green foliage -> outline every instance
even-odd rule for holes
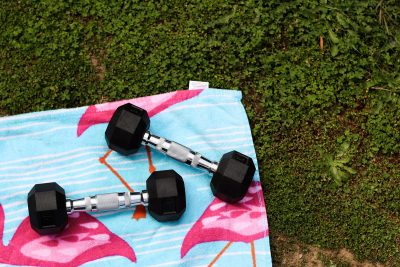
[[[400,265],[399,244],[399,208],[400,136],[400,7],[397,0],[351,1],[198,1],[181,2],[176,0],[164,1],[107,1],[103,0],[65,1],[44,0],[40,1],[0,1],[0,113],[12,114],[56,108],[71,107],[165,92],[186,87],[189,80],[208,80],[213,87],[242,89],[255,140],[261,174],[265,188],[271,232],[297,238],[303,242],[330,248],[346,247],[355,253],[358,258]]]
[[[370,110],[368,113],[368,119],[365,126],[372,139],[372,151],[380,151],[386,154],[399,154],[400,148],[400,97],[394,93],[386,92],[377,96],[369,102]],[[400,82],[400,75],[399,80]]]
[[[350,176],[356,174],[356,170],[348,166],[352,160],[355,149],[350,147],[352,145],[357,145],[359,140],[359,135],[350,133],[350,131],[346,129],[345,134],[337,138],[337,142],[340,146],[337,150],[334,156],[324,153],[320,151],[322,156],[322,160],[321,164],[325,167],[329,177],[333,178],[334,185],[338,186],[342,186],[343,182],[347,181]],[[325,172],[321,177],[326,178]],[[344,190],[348,191],[348,187]]]
[[[398,247],[398,238],[400,234],[399,193],[398,189],[400,174],[398,157],[370,157],[367,153],[363,152],[365,148],[362,144],[363,140],[357,141],[358,136],[347,131],[347,127],[341,123],[326,116],[325,119],[311,125],[303,124],[298,128],[285,133],[285,137],[275,142],[270,149],[271,153],[265,165],[268,212],[270,227],[278,233],[298,238],[304,242],[321,246],[325,248],[336,249],[344,247],[355,253],[356,257],[361,260],[369,259],[373,261],[392,262],[396,267],[399,263],[400,255]],[[329,171],[326,164],[318,164],[325,159],[320,153],[321,147],[337,157],[345,150],[352,159],[344,164],[357,172],[349,175],[352,179],[341,179],[341,184],[337,185],[333,179],[324,179],[324,175]],[[342,142],[351,144],[348,148],[338,145]]]
[[[349,174],[355,174],[356,172],[355,170],[348,166],[347,165],[350,161],[351,160],[351,156],[349,152],[349,148],[350,144],[348,143],[343,143],[336,155],[333,157],[330,155],[324,155],[324,164],[326,164],[329,171],[329,174],[333,177],[334,181],[337,186],[341,186],[343,181],[345,181],[349,178]]]

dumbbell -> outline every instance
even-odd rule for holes
[[[223,155],[219,162],[212,161],[206,158],[199,153],[191,150],[191,149],[180,144],[152,134],[148,130],[150,126],[150,119],[146,110],[129,103],[117,107],[110,121],[105,132],[105,138],[109,148],[118,152],[124,155],[134,154],[142,144],[147,145],[177,160],[185,163],[194,167],[199,167],[208,171],[213,174],[210,184],[213,194],[220,199],[227,202],[232,203],[240,201],[245,195],[252,181],[255,171],[255,167],[252,158],[236,151],[232,151]]]
[[[31,228],[41,235],[60,233],[64,229],[68,222],[68,214],[75,212],[89,212],[106,211],[130,208],[139,205],[148,206],[148,210],[152,217],[161,222],[168,221],[178,220],[184,212],[186,207],[186,203],[184,182],[181,176],[173,170],[166,170],[162,171],[154,171],[146,181],[147,190],[140,192],[120,192],[104,194],[100,194],[75,200],[67,199],[63,188],[54,182],[50,183],[37,184],[29,191],[27,199]]]

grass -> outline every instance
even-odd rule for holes
[[[0,7],[0,109],[3,115],[66,107],[71,107],[159,93],[186,88],[189,80],[206,80],[214,87],[241,89],[253,131],[266,198],[274,262],[279,265],[293,248],[293,243],[333,250],[347,249],[360,261],[380,262],[389,266],[400,266],[400,29],[400,5],[395,1],[369,1],[357,3],[334,1],[244,1],[190,1],[184,5],[179,1],[148,1],[141,3],[114,1],[81,1],[77,3],[45,0],[41,1],[1,1]],[[346,266],[340,259],[321,256],[322,262],[329,267],[333,261]],[[294,242],[279,242],[281,236]]]

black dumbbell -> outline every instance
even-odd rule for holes
[[[186,205],[184,182],[181,176],[173,170],[154,171],[146,181],[147,191],[137,192],[129,192],[102,194],[75,200],[66,199],[65,190],[56,183],[52,183],[36,184],[31,190],[28,195],[28,207],[31,226],[36,232],[42,235],[49,234],[56,234],[62,231],[68,223],[68,214],[75,212],[88,212],[105,211],[129,208],[139,205],[143,205],[148,206],[148,211],[156,220],[161,222],[166,221],[178,220],[185,211]]]
[[[251,158],[236,151],[229,152],[223,155],[219,163],[210,160],[204,157],[200,154],[180,144],[152,134],[148,131],[150,124],[150,120],[147,111],[129,103],[127,103],[117,108],[112,117],[109,123],[105,133],[106,142],[110,148],[124,155],[128,155],[136,152],[142,144],[148,145],[169,156],[177,160],[192,166],[205,169],[214,174],[210,184],[213,194],[217,197],[224,201],[232,203],[240,201],[245,195],[252,181],[255,171],[255,166]]]

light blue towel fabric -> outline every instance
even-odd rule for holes
[[[258,192],[255,210],[234,229],[227,229],[235,226],[229,222],[243,215],[240,211],[232,212],[233,208],[215,200],[209,186],[211,175],[202,170],[187,166],[153,150],[150,155],[156,170],[174,169],[182,176],[185,182],[187,205],[186,211],[179,221],[162,223],[156,221],[150,216],[137,220],[132,218],[133,210],[117,211],[91,215],[92,223],[82,223],[91,239],[92,253],[83,255],[73,243],[84,239],[71,237],[55,240],[35,239],[37,251],[26,245],[34,234],[22,234],[30,231],[26,226],[28,213],[26,201],[27,194],[34,184],[55,181],[64,188],[68,197],[77,198],[100,193],[126,191],[125,187],[111,170],[99,161],[109,150],[103,136],[108,123],[97,122],[85,127],[77,134],[82,115],[88,112],[88,107],[40,112],[0,118],[0,202],[5,214],[0,213],[0,224],[5,221],[0,249],[0,265],[5,264],[64,266],[80,265],[87,266],[208,266],[272,266],[268,233],[268,227],[262,192]],[[235,150],[252,157],[257,162],[249,124],[241,99],[241,91],[207,89],[189,97],[178,98],[175,104],[171,102],[151,117],[151,131],[155,134],[183,144],[213,160],[219,160],[224,153]],[[145,190],[145,182],[149,175],[149,162],[144,145],[136,154],[126,157],[112,151],[106,160],[135,191]],[[252,228],[255,221],[262,233],[254,233],[257,238],[251,241],[233,233]],[[204,230],[206,222],[211,222],[226,219],[225,228],[214,231],[212,236]],[[110,242],[111,233],[123,243],[107,246],[97,240]],[[170,95],[154,96],[154,107],[168,99]],[[95,229],[97,219],[104,227]],[[255,181],[260,180],[257,166]],[[254,183],[253,194],[260,183]],[[99,105],[99,111],[108,105]]]

